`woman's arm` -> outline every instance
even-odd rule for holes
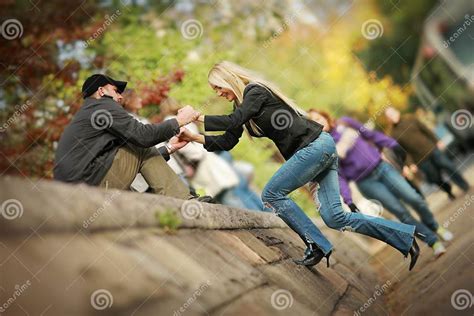
[[[396,140],[384,134],[384,133],[366,128],[363,124],[356,120],[349,117],[342,117],[337,121],[340,123],[350,127],[358,131],[362,137],[366,140],[373,142],[377,147],[382,148],[392,148],[398,146],[398,144]]]
[[[197,142],[204,145],[205,143],[205,136],[201,134],[196,134],[195,137],[193,137],[194,140],[193,141]]]
[[[243,132],[243,127],[239,127],[234,129],[228,130],[222,135],[211,136],[207,136],[199,134],[195,134],[187,130],[182,130],[180,134],[179,133],[179,138],[186,141],[192,141],[197,142],[203,144],[205,149],[208,151],[218,151],[223,150],[227,151],[232,149],[238,142]]]
[[[229,115],[208,115],[198,117],[204,122],[205,130],[208,131],[224,131],[237,128],[243,125],[259,112],[268,95],[268,91],[263,87],[256,85],[252,85],[244,95],[242,103]]]

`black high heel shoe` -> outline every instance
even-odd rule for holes
[[[415,265],[420,254],[420,249],[415,239],[413,239],[413,244],[409,251],[409,253],[411,257],[409,269],[409,271],[411,271]]]
[[[301,259],[297,259],[293,260],[296,264],[300,265],[309,266],[313,266],[317,264],[325,257],[327,261],[327,267],[329,267],[329,258],[332,253],[332,251],[331,251],[326,255],[324,255],[323,251],[316,246],[315,244],[309,242],[308,247],[305,251],[305,256]]]

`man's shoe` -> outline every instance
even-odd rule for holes
[[[437,235],[440,236],[443,241],[451,241],[454,237],[453,233],[446,229],[442,227],[439,227],[436,232]]]
[[[217,202],[213,197],[209,196],[198,196],[198,195],[190,198],[190,200],[196,200],[200,202],[210,203],[213,204],[217,204]]]
[[[442,243],[438,241],[439,242],[436,242],[431,246],[433,250],[434,254],[435,257],[437,258],[446,253],[446,249]]]

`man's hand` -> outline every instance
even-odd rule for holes
[[[409,166],[405,165],[404,164],[402,171],[402,175],[406,178],[410,178],[412,174],[411,170],[410,170]]]
[[[183,126],[198,119],[201,114],[192,107],[188,105],[178,110],[177,116],[176,118],[178,122],[179,126]]]
[[[177,137],[177,136],[173,136],[169,141],[167,146],[169,154],[171,154],[182,148],[188,144],[188,141],[183,140]]]

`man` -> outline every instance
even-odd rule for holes
[[[398,110],[392,107],[388,107],[385,111],[385,115],[392,125],[392,129],[391,134],[409,155],[413,163],[410,168],[417,171],[417,165],[425,174],[428,181],[437,184],[441,189],[447,193],[450,199],[454,199],[455,197],[452,192],[451,184],[443,180],[441,172],[443,171],[447,172],[448,177],[464,191],[468,191],[469,185],[458,170],[452,161],[444,154],[439,150],[444,148],[444,144],[438,140],[434,133],[413,115],[407,114],[402,116]]]
[[[154,193],[185,199],[192,197],[187,187],[171,169],[166,162],[170,154],[185,146],[188,143],[177,138],[181,127],[197,119],[200,114],[191,107],[187,106],[181,109],[176,118],[157,124],[142,124],[129,115],[119,103],[122,98],[121,94],[124,90],[127,82],[115,80],[102,74],[95,74],[87,79],[82,86],[84,102],[81,108],[64,131],[59,141],[55,159],[54,178],[61,181],[75,183],[84,182],[90,185],[128,190],[137,173],[141,173],[144,177]],[[153,146],[169,139],[168,144],[159,148]]]

